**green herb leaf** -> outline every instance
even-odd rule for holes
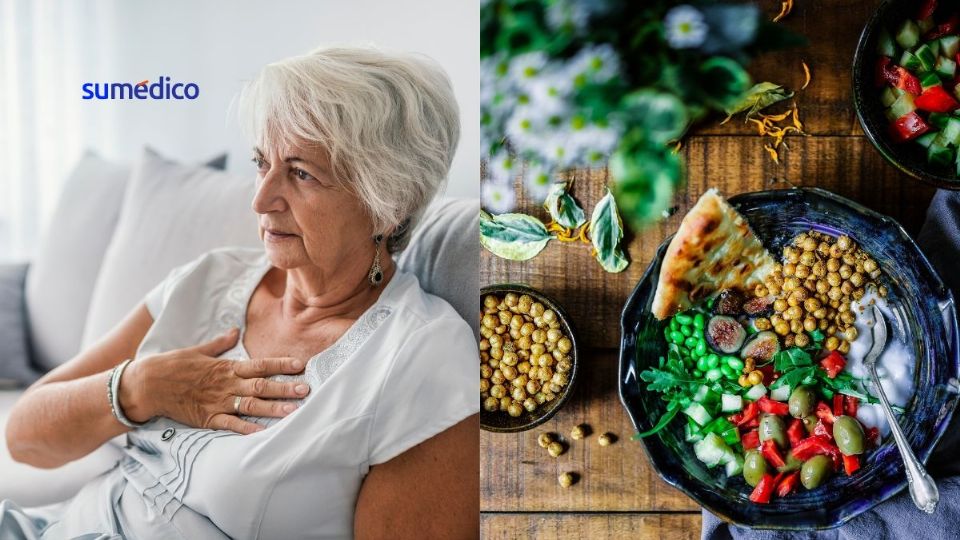
[[[747,112],[745,121],[761,110],[773,104],[783,100],[791,98],[794,94],[793,92],[784,88],[780,85],[768,82],[762,82],[755,85],[743,95],[741,99],[723,110],[730,117],[746,110]]]
[[[642,126],[642,134],[654,145],[662,145],[680,137],[688,127],[689,119],[686,109],[680,99],[674,95],[653,90],[645,89],[627,94],[621,102],[621,107],[637,125]]]
[[[792,388],[805,384],[811,384],[816,380],[817,368],[813,366],[805,367],[792,369],[784,373],[775,381],[771,384],[770,388],[773,389],[786,385]]]
[[[698,380],[689,377],[684,373],[678,373],[672,370],[664,369],[656,369],[650,368],[640,373],[640,378],[647,383],[647,391],[666,392],[679,388],[684,388],[692,383],[696,383]]]
[[[480,244],[496,255],[511,260],[527,260],[538,254],[552,238],[541,221],[528,215],[515,213],[492,215],[481,210],[480,221]]]
[[[596,205],[592,213],[590,231],[591,241],[595,249],[595,257],[606,272],[616,273],[625,269],[629,263],[619,246],[623,233],[622,224],[613,195],[608,189],[606,194]]]
[[[578,228],[586,222],[585,213],[572,197],[567,191],[568,186],[567,183],[553,183],[544,203],[544,207],[549,213],[553,221],[566,228],[573,229]]]
[[[681,408],[680,403],[676,400],[672,400],[667,404],[667,409],[656,424],[650,430],[636,434],[632,437],[634,441],[657,433],[663,429],[674,419]]]
[[[810,366],[815,365],[809,353],[802,349],[795,347],[791,347],[777,353],[774,357],[774,369],[782,373],[794,368]]]

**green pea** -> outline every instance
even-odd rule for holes
[[[700,356],[706,355],[707,347],[705,340],[699,339],[697,342],[695,349],[696,353]],[[741,368],[742,370],[742,363]]]
[[[715,353],[710,353],[705,356],[708,360],[708,362],[712,362],[716,365],[719,365],[719,356]]]
[[[681,332],[677,331],[672,331],[670,334],[670,340],[672,343],[679,344],[683,343],[684,337]]]
[[[669,327],[665,327],[664,330],[664,336],[666,340],[666,341],[671,342],[671,330]]]
[[[695,369],[693,373],[695,377],[699,378],[702,377],[703,377],[704,373],[702,370],[698,369]]]
[[[709,357],[702,357],[698,359],[696,364],[699,371],[704,372],[708,371],[710,369],[709,365],[707,361]]]
[[[698,329],[702,330],[705,326],[706,319],[702,313],[697,313],[694,318],[693,323],[694,327]]]
[[[681,326],[680,331],[684,336],[688,337],[693,335],[693,329],[691,326],[685,325],[686,326]]]
[[[685,326],[693,324],[693,318],[689,315],[682,313],[678,313],[674,319],[680,324]]]
[[[724,365],[719,368],[726,379],[738,379],[739,372],[727,365]]]
[[[670,320],[669,327],[672,330],[679,330],[680,325],[676,320],[675,318]]]
[[[685,347],[681,346],[680,348],[679,346],[679,352],[681,357],[689,357],[690,355],[690,350]]]
[[[689,348],[694,349],[697,345],[698,340],[696,337],[690,336],[692,337],[687,337],[684,341],[684,345]]]
[[[706,372],[705,377],[707,380],[713,382],[723,378],[723,373],[719,369],[715,368],[711,368]]]
[[[737,371],[741,371],[744,367],[744,362],[740,359],[736,357],[732,356],[725,356],[723,359],[726,365],[732,369]]]

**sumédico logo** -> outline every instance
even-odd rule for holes
[[[151,99],[162,100],[171,99],[180,100],[184,99],[193,100],[199,96],[199,86],[195,83],[172,83],[171,77],[161,76],[157,81],[151,84],[149,80],[144,80],[137,83],[83,83],[82,88],[82,99],[86,100],[93,99],[105,100],[124,99]]]

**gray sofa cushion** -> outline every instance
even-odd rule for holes
[[[8,387],[27,386],[39,377],[39,373],[31,366],[27,333],[27,324],[24,295],[28,263],[0,265],[0,387]]]

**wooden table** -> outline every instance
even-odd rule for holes
[[[779,166],[768,157],[753,125],[734,120],[720,127],[717,120],[707,121],[684,141],[682,151],[687,167],[687,183],[674,197],[679,210],[670,218],[641,231],[628,232],[625,243],[632,264],[621,274],[606,274],[591,257],[589,245],[552,242],[539,256],[524,262],[505,261],[484,250],[481,256],[481,285],[510,282],[526,283],[557,299],[575,321],[581,343],[582,375],[570,400],[553,419],[540,428],[519,434],[481,433],[481,530],[483,538],[699,538],[701,522],[698,504],[662,481],[652,469],[638,443],[630,440],[634,430],[618,399],[616,381],[620,310],[665,237],[676,230],[683,215],[708,187],[718,187],[724,195],[788,186],[819,186],[896,218],[912,235],[918,232],[934,190],[904,176],[887,164],[863,135],[853,110],[850,74],[854,49],[864,22],[880,1],[834,0],[799,1],[783,24],[810,39],[807,47],[769,54],[756,60],[750,70],[756,81],[767,80],[798,88],[803,82],[801,59],[812,68],[813,82],[797,98],[808,137],[789,136]],[[573,441],[567,452],[555,460],[536,444],[536,435],[546,430],[569,436],[570,428],[587,422],[595,432],[587,441]],[[588,212],[602,195],[606,172],[574,172],[574,195]],[[557,475],[565,470],[581,473],[580,482],[567,489],[558,486]],[[613,446],[599,447],[595,435],[608,430],[620,437]],[[520,210],[547,220],[543,210],[521,199]],[[779,2],[764,2],[763,9],[773,15],[778,11]]]

